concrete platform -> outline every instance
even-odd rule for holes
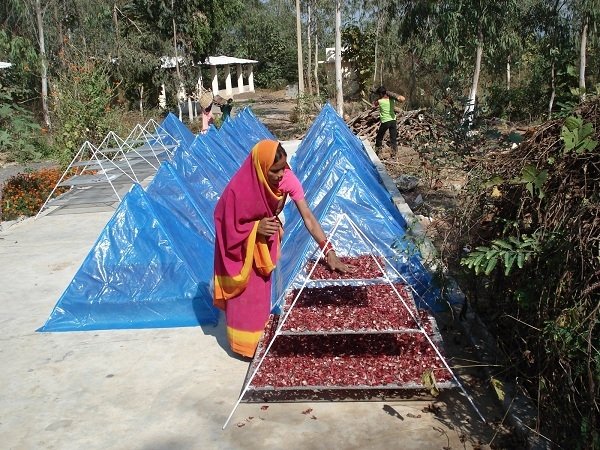
[[[434,407],[428,408],[430,402],[302,403],[240,404],[227,429],[221,430],[242,389],[249,362],[233,357],[227,348],[223,319],[218,326],[184,328],[53,333],[35,332],[42,325],[114,211],[90,211],[77,214],[46,214],[37,219],[24,220],[0,231],[0,351],[2,366],[0,373],[0,443],[4,449],[280,449],[405,449],[480,448],[492,438],[493,430],[482,422],[458,390],[445,393]],[[492,406],[479,405],[486,416],[497,416]]]

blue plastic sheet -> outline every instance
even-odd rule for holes
[[[145,192],[138,184],[132,188],[102,232],[40,331],[54,331],[189,326],[218,323],[219,311],[212,306],[211,286],[214,251],[213,210],[223,189],[258,140],[273,139],[272,135],[247,107],[218,129],[212,127],[206,134],[195,136],[171,113],[161,125],[180,142],[172,161],[163,163]],[[416,249],[406,238],[406,221],[394,206],[360,140],[353,135],[331,106],[327,105],[312,125],[291,161],[305,189],[307,201],[327,234],[339,223],[333,241],[340,254],[352,256],[368,253],[384,255],[410,285],[420,306],[435,307],[439,294]],[[281,258],[273,275],[272,303],[276,312],[286,292],[302,279],[305,265],[317,253],[317,245],[306,230],[295,206],[290,202],[284,207],[285,231]]]
[[[179,176],[171,164],[166,162],[162,164],[152,182],[147,189],[148,196],[158,204],[162,206],[168,213],[174,216],[181,225],[194,231],[199,235],[203,236],[207,241],[214,242],[214,225],[211,217],[208,213],[212,211],[208,205],[202,205],[195,202],[193,194],[193,188],[186,184],[183,179]]]
[[[165,118],[160,125],[163,129],[167,131],[171,137],[179,141],[180,145],[186,147],[190,145],[196,136],[173,114],[169,113]]]
[[[179,233],[173,219],[147,196],[138,185],[134,185],[104,229],[79,270],[59,300],[46,323],[39,331],[58,331],[187,326],[218,322],[218,312],[207,300],[209,296],[208,277],[211,267],[193,267],[200,261],[212,261],[212,244],[203,238],[180,226]],[[184,248],[189,245],[192,249],[183,254]],[[193,252],[193,261],[188,255]]]

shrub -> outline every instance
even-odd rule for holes
[[[8,179],[2,190],[0,214],[0,220],[14,220],[22,216],[32,216],[38,213],[41,207],[60,178],[62,171],[58,168],[48,168],[29,173],[20,173]],[[56,189],[54,196],[58,195],[69,189],[64,187]]]
[[[110,130],[116,131],[115,126],[118,122],[121,111],[112,109],[111,104],[114,95],[107,71],[105,67],[87,62],[79,65],[73,64],[68,71],[62,72],[53,85],[52,95],[52,110],[55,127],[54,137],[56,146],[63,150],[62,161],[67,162],[72,159],[85,140],[100,143]]]
[[[0,151],[7,155],[8,159],[22,162],[30,160],[36,160],[44,156],[48,152],[39,138],[40,134],[40,127],[35,121],[32,113],[17,105],[14,99],[14,90],[8,88],[2,85],[0,80]]]

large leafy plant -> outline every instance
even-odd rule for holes
[[[5,87],[0,84],[0,151],[4,153],[10,159],[18,161],[34,160],[43,156],[42,148],[38,141],[39,134],[41,129],[35,120],[32,113],[15,103],[12,90]]]

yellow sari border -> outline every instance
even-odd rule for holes
[[[244,290],[247,285],[253,262],[255,245],[257,237],[258,221],[256,221],[247,239],[246,252],[241,270],[239,274],[233,276],[219,275],[215,274],[214,281],[214,297],[215,301],[228,299],[236,296]]]
[[[238,330],[234,328],[227,326],[227,337],[232,350],[237,353],[247,357],[253,357],[260,339],[264,331],[259,331],[253,332]]]

